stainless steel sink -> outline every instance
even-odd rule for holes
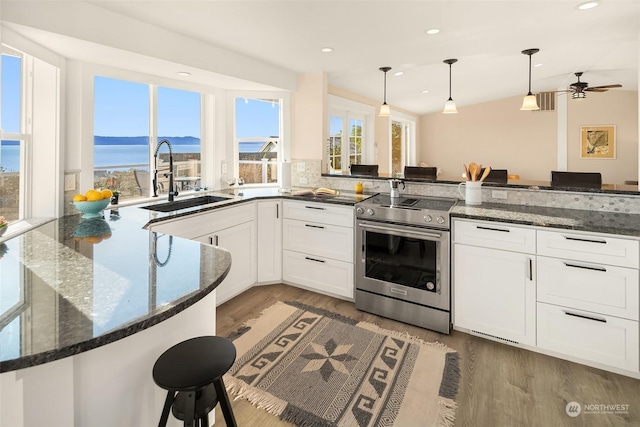
[[[140,207],[143,209],[151,210],[161,212],[168,212],[210,204],[222,201],[230,200],[231,198],[207,195],[209,196],[203,196],[164,203]]]

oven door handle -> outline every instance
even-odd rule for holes
[[[405,229],[399,230],[394,228],[386,227],[382,226],[359,223],[359,227],[366,229],[370,229],[389,232],[400,232],[404,234],[411,235],[420,238],[429,238],[442,239],[442,233],[429,232],[423,231],[418,232],[410,231]]]

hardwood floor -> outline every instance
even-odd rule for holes
[[[598,426],[640,426],[640,380],[634,379],[495,342],[456,331],[446,335],[416,327],[356,310],[353,303],[281,284],[255,287],[217,308],[217,333],[223,337],[236,330],[247,320],[258,317],[262,310],[279,301],[295,301],[333,311],[355,319],[376,324],[386,329],[404,331],[428,341],[439,341],[460,352],[462,376],[457,397],[456,426]],[[267,427],[290,425],[241,399],[231,402],[239,425]],[[585,413],[585,405],[615,405],[628,405],[627,414],[597,413]],[[568,416],[565,409],[568,402],[576,402],[582,405],[582,413],[574,418]],[[220,410],[216,407],[216,425],[225,425]],[[417,414],[415,426],[421,425]]]

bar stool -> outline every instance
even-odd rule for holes
[[[158,386],[168,391],[158,427],[166,427],[170,410],[177,419],[184,420],[184,426],[195,427],[195,422],[199,421],[200,426],[208,426],[208,414],[219,402],[227,427],[237,427],[236,423],[222,377],[232,366],[236,357],[236,348],[230,340],[215,336],[203,336],[190,339],[177,344],[166,351],[158,358],[153,367],[153,379]]]

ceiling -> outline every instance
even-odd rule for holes
[[[387,79],[387,102],[393,106],[419,114],[440,111],[449,95],[449,67],[442,61],[451,58],[459,59],[452,67],[452,96],[462,113],[465,106],[502,98],[525,95],[528,89],[528,57],[520,52],[531,47],[541,49],[532,58],[534,64],[543,64],[532,69],[532,91],[536,92],[565,88],[576,80],[573,72],[584,71],[582,79],[592,86],[619,83],[623,85],[622,90],[638,90],[638,78],[640,23],[640,0],[602,0],[597,8],[582,11],[577,8],[579,1],[568,0],[436,1],[352,1],[306,0],[290,1],[145,0],[141,1],[89,1],[93,5],[216,46],[230,50],[299,73],[327,72],[329,84],[374,99],[383,99],[383,73],[378,69],[383,66],[392,67]],[[424,32],[432,27],[441,30],[437,35],[428,35]],[[606,96],[606,93],[588,93],[588,97]],[[323,47],[334,48],[330,53],[320,52]],[[404,71],[402,76],[394,76],[395,71]]]

